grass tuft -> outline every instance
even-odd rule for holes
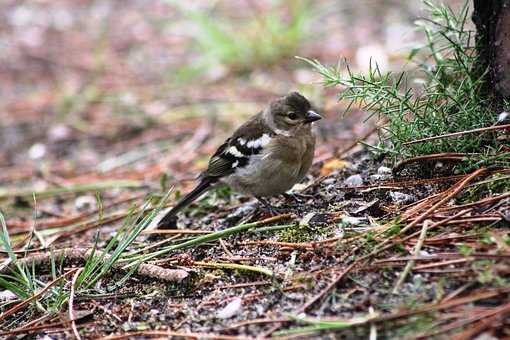
[[[149,197],[140,209],[132,208],[125,220],[122,227],[115,233],[104,249],[98,250],[96,243],[86,261],[83,269],[76,280],[76,294],[81,294],[94,289],[96,283],[103,277],[110,272],[121,256],[137,237],[149,224],[155,216],[159,213],[173,190],[169,190],[152,211],[147,213],[148,209],[154,206],[152,197]],[[8,259],[0,264],[0,288],[11,291],[20,300],[26,300],[34,297],[47,286],[43,275],[36,275],[36,263],[27,264],[23,259],[18,257],[19,252],[13,250],[12,244],[3,215],[0,212],[0,250],[8,254]],[[32,305],[40,312],[53,315],[60,312],[67,303],[70,297],[69,286],[61,279],[59,284],[51,287],[42,295],[32,301]],[[50,275],[53,281],[60,277],[63,271],[64,258],[53,256],[53,250],[50,250],[51,254],[50,261]],[[134,266],[119,280],[114,288],[121,286],[135,271],[138,267]]]

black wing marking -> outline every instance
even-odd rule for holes
[[[212,180],[216,180],[222,177],[227,176],[233,173],[238,169],[244,167],[249,163],[250,157],[261,152],[264,146],[267,145],[268,141],[274,134],[265,123],[261,112],[253,117],[235,131],[231,138],[227,139],[218,149],[210,159],[208,169],[200,176],[203,178],[208,178]]]
[[[210,158],[208,169],[204,172],[203,176],[205,177],[220,178],[229,175],[235,171],[235,167],[233,167],[236,161],[242,160],[244,164],[248,162],[248,157],[237,157],[228,151],[233,145],[232,139],[228,139],[225,143],[220,146],[214,155]]]
[[[269,134],[264,134],[253,140],[248,140],[242,137],[232,138],[228,139],[216,152],[210,159],[208,168],[202,176],[209,177],[218,178],[229,175],[235,172],[237,169],[245,167],[249,162],[251,156],[261,153],[265,145],[267,144],[271,137]]]

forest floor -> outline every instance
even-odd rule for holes
[[[281,60],[248,60],[246,66],[226,58],[204,66],[207,72],[188,68],[201,62],[199,52],[188,44],[192,38],[189,20],[166,2],[146,6],[135,1],[107,1],[94,5],[71,1],[17,6],[13,0],[0,4],[0,42],[7,41],[5,55],[0,57],[0,80],[2,84],[0,135],[0,211],[5,220],[2,242],[0,297],[0,337],[20,337],[147,338],[173,336],[205,338],[295,337],[310,338],[454,338],[458,339],[510,337],[510,204],[509,169],[482,168],[466,174],[453,172],[455,159],[410,159],[397,164],[369,146],[377,144],[376,119],[365,120],[367,114],[354,108],[344,116],[346,103],[337,102],[338,89],[325,89],[313,82],[319,79],[307,65],[281,54]],[[252,199],[221,188],[209,193],[181,214],[176,229],[144,231],[122,253],[150,254],[189,241],[190,246],[168,251],[147,261],[155,266],[126,277],[127,270],[115,264],[90,287],[75,290],[91,249],[104,250],[116,237],[139,226],[167,192],[171,192],[164,205],[171,206],[179,196],[192,188],[194,177],[207,165],[208,157],[236,126],[275,97],[297,88],[318,104],[326,118],[317,125],[318,143],[315,162],[308,177],[293,189],[294,196],[271,199],[282,214],[271,217]],[[393,68],[406,64],[394,41],[408,31],[419,13],[417,3],[376,5],[368,12],[355,4],[333,9],[337,2],[319,0],[311,9],[323,20],[313,33],[325,39],[304,38],[293,53],[335,63],[341,55],[362,65],[375,52]],[[25,264],[34,297],[20,298],[8,284],[11,254]],[[222,14],[242,13],[256,2],[247,2],[239,8],[215,8]],[[271,9],[260,5],[260,15]],[[7,239],[15,251],[7,252]],[[353,41],[340,38],[349,33]]]

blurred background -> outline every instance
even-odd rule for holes
[[[168,174],[168,183],[178,183],[191,178],[206,165],[208,157],[235,126],[262,108],[273,98],[294,90],[300,91],[314,101],[327,118],[320,127],[321,145],[317,151],[318,157],[338,149],[370,129],[370,124],[363,122],[363,113],[343,114],[346,104],[337,102],[338,89],[325,89],[318,82],[321,78],[306,63],[295,56],[317,59],[326,64],[335,64],[345,59],[353,69],[367,69],[371,57],[384,70],[405,68],[409,46],[423,38],[415,34],[413,22],[424,14],[421,0],[299,1],[281,0],[198,1],[88,0],[3,0],[0,4],[0,185],[5,188],[30,188],[42,190],[50,186],[64,186],[110,179],[131,179],[157,186],[163,173]],[[446,1],[454,7],[460,1]]]

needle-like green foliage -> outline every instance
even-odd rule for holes
[[[468,2],[457,13],[447,6],[424,1],[430,12],[430,19],[424,19],[417,22],[418,29],[425,35],[426,42],[413,49],[410,54],[410,63],[415,65],[414,69],[396,74],[391,72],[382,72],[375,61],[371,61],[367,74],[353,72],[347,64],[345,72],[341,66],[333,67],[325,66],[318,61],[301,58],[310,64],[322,75],[324,86],[341,86],[340,99],[349,100],[350,105],[357,105],[370,114],[386,119],[387,123],[383,128],[381,144],[375,149],[391,154],[395,159],[435,153],[451,152],[471,154],[471,166],[479,166],[483,164],[510,164],[510,154],[501,152],[502,143],[496,138],[501,134],[493,131],[439,139],[413,144],[405,143],[428,137],[493,126],[499,123],[498,118],[501,112],[501,104],[483,91],[486,74],[480,74],[477,67],[477,56],[474,44],[474,32],[467,29],[468,12]],[[508,107],[508,102],[502,105]]]

